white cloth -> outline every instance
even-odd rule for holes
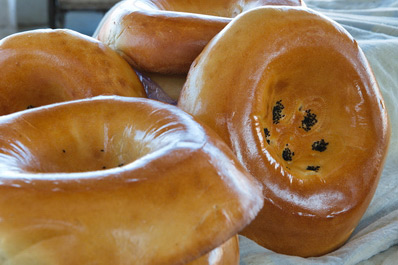
[[[241,250],[241,260],[240,265],[278,265],[325,264],[329,265],[378,264],[392,265],[398,263],[398,131],[398,1],[390,0],[307,0],[306,3],[309,8],[316,10],[336,21],[346,28],[357,41],[367,57],[370,63],[383,94],[390,117],[392,129],[391,142],[386,164],[374,197],[368,209],[348,242],[337,250],[321,257],[313,258],[303,258],[278,254],[263,248],[243,237],[240,238]],[[368,259],[388,249],[384,260],[381,253],[378,259]]]

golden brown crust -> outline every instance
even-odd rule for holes
[[[237,15],[253,8],[265,5],[303,5],[302,0],[248,0],[244,1],[226,0],[202,0],[198,1],[174,0],[126,0],[119,3],[109,11],[100,24],[94,36],[120,53],[132,66],[141,71],[169,74],[186,74],[191,64],[207,43]]]
[[[124,96],[145,97],[145,92],[133,69],[115,52],[95,39],[70,30],[35,30],[9,36],[0,41],[0,115],[6,114],[32,107],[58,102],[107,94]]]
[[[239,265],[240,258],[239,251],[239,240],[237,234],[219,247],[213,250],[207,254],[192,262],[186,265]]]
[[[320,255],[333,250],[342,245],[352,232],[369,204],[377,185],[383,166],[389,141],[390,127],[383,99],[366,58],[356,43],[342,27],[309,9],[288,7],[265,7],[244,14],[229,24],[205,49],[193,64],[182,92],[178,106],[211,127],[226,141],[249,171],[264,184],[264,206],[255,220],[242,233],[260,244],[275,251],[292,255],[309,256]]]
[[[183,264],[201,256],[233,236],[252,220],[262,205],[260,186],[240,164],[229,149],[216,134],[195,122],[191,117],[175,107],[152,100],[113,96],[94,98],[45,106],[0,117],[0,216],[0,259],[8,264],[27,264],[31,263],[68,265],[77,264]]]

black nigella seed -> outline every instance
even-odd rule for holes
[[[312,171],[318,172],[320,168],[320,166],[307,166],[307,170]]]
[[[31,109],[35,107],[36,106],[30,105],[28,105],[26,109]]]
[[[270,144],[270,139],[268,138],[272,135],[270,135],[270,131],[266,128],[264,128],[264,132],[266,140],[267,143]]]
[[[309,109],[305,111],[306,115],[305,114],[304,118],[301,123],[302,123],[302,126],[299,128],[303,128],[307,132],[318,122],[316,118],[316,114],[312,113],[311,114],[311,109]]]
[[[273,124],[278,124],[280,121],[285,115],[282,114],[282,110],[284,109],[284,105],[280,102],[283,100],[278,100],[272,110],[273,118]]]
[[[317,141],[312,144],[312,150],[320,152],[324,152],[327,148],[327,147],[329,144],[327,141],[326,143],[324,139],[319,140],[321,141]]]
[[[282,158],[286,161],[292,161],[293,155],[294,157],[294,152],[293,152],[287,147],[283,150],[282,154]]]

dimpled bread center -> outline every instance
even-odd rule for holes
[[[14,158],[8,160],[11,165],[15,164],[18,168],[22,168],[24,172],[43,173],[61,173],[84,172],[102,170],[120,167],[124,166],[136,160],[150,152],[149,148],[145,143],[144,137],[141,133],[136,131],[130,126],[112,126],[108,124],[101,126],[91,126],[88,121],[86,125],[76,124],[65,130],[57,130],[49,131],[44,135],[33,135],[28,133],[19,140],[15,141],[10,147],[9,154]]]
[[[304,48],[300,51],[292,51],[284,54],[270,63],[263,76],[266,87],[265,102],[262,116],[263,138],[264,147],[281,167],[283,171],[301,178],[307,178],[311,176],[319,176],[322,180],[342,166],[350,167],[349,162],[364,156],[366,142],[370,141],[375,134],[368,122],[371,118],[370,107],[363,97],[364,88],[359,86],[359,78],[351,65],[338,53],[319,48]],[[303,55],[314,53],[308,57]]]

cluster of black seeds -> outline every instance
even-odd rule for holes
[[[307,166],[307,170],[312,171],[318,172],[320,168],[320,166]]]
[[[320,152],[322,152],[326,151],[327,147],[329,144],[327,141],[326,143],[324,139],[319,140],[321,141],[317,141],[312,144],[312,150]]]
[[[292,152],[288,146],[288,144],[286,144],[286,146],[284,150],[282,152],[282,158],[286,161],[292,161],[293,155],[294,157],[294,152]]]
[[[284,108],[284,106],[281,102],[283,101],[281,100],[279,100],[279,102],[278,100],[272,110],[273,118],[273,124],[278,124],[280,121],[285,115],[281,113]]]
[[[270,144],[270,139],[269,139],[271,135],[270,136],[270,131],[266,128],[264,128],[264,132],[266,140],[267,143]]]
[[[305,114],[304,118],[301,123],[302,123],[302,126],[299,128],[303,128],[306,131],[308,132],[318,121],[316,118],[316,114],[312,113],[311,114],[311,109],[309,109],[305,111],[306,115]]]

